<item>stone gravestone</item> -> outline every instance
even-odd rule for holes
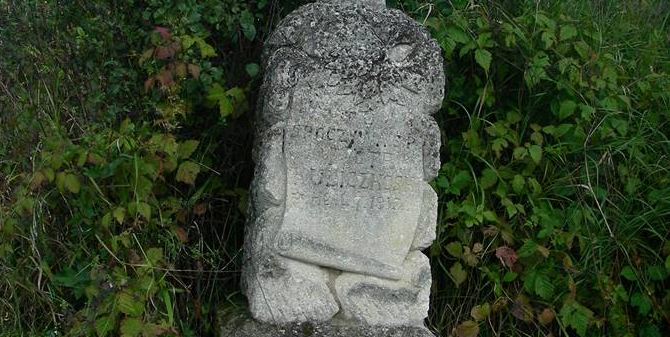
[[[259,106],[257,142],[254,154],[256,168],[251,190],[251,213],[245,239],[245,264],[243,272],[243,286],[253,317],[258,321],[278,326],[301,322],[321,324],[323,336],[346,336],[350,327],[415,327],[424,332],[423,323],[428,311],[431,276],[428,258],[421,253],[435,238],[437,195],[427,183],[436,176],[439,166],[440,132],[431,115],[439,109],[443,98],[444,76],[440,49],[421,26],[399,11],[386,9],[383,0],[324,0],[301,7],[286,17],[266,43],[264,55],[266,72]],[[398,329],[397,336],[414,336]],[[370,336],[392,336],[370,332]],[[274,331],[266,336],[282,336]],[[241,327],[235,336],[243,336]]]

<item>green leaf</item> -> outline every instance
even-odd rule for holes
[[[553,45],[555,41],[555,37],[553,33],[549,32],[543,32],[541,36],[541,40],[543,41],[544,45],[544,49],[549,49]]]
[[[256,76],[260,71],[260,67],[258,64],[254,63],[250,63],[245,66],[245,69],[247,73],[250,77],[256,77]]]
[[[130,293],[130,290],[124,290],[117,293],[117,306],[120,312],[130,316],[138,316],[143,315],[145,307],[144,302],[139,294]]]
[[[188,49],[194,44],[196,39],[193,37],[189,35],[184,35],[180,36],[181,45],[183,50],[187,50]]]
[[[585,119],[587,119],[591,117],[591,116],[595,114],[595,108],[585,104],[582,104],[580,105],[581,109],[581,117]]]
[[[646,295],[639,292],[635,292],[630,298],[630,304],[633,306],[638,307],[639,313],[645,317],[650,311],[652,307],[652,302],[650,298]]]
[[[566,25],[561,27],[560,32],[560,40],[563,41],[567,40],[576,36],[577,34],[577,29],[572,25]]]
[[[511,282],[515,280],[518,276],[518,274],[510,271],[511,272],[507,272],[503,277],[502,281],[505,282]]]
[[[470,37],[462,30],[458,28],[451,26],[445,29],[446,33],[446,35],[454,41],[463,44],[470,42]]]
[[[532,240],[528,239],[526,240],[525,240],[523,245],[519,248],[517,252],[519,256],[524,257],[529,257],[536,253],[537,247],[537,243]]]
[[[455,262],[449,270],[449,274],[450,274],[453,281],[457,287],[461,284],[466,280],[468,275],[467,271],[464,270],[462,266],[459,262]]]
[[[120,329],[121,337],[134,337],[139,336],[142,331],[143,326],[143,322],[139,319],[134,317],[127,317],[122,321]]]
[[[221,118],[224,118],[234,113],[234,105],[232,101],[229,97],[225,96],[219,99],[219,110]]]
[[[480,179],[480,183],[483,189],[487,189],[492,187],[496,184],[498,177],[497,172],[489,168],[487,168],[482,171],[482,178]]]
[[[543,151],[541,147],[537,145],[532,145],[528,148],[531,159],[537,164],[539,164],[542,158],[542,153]]]
[[[525,185],[525,180],[522,175],[516,174],[513,179],[512,182],[512,187],[515,193],[519,194],[522,193],[524,185]]]
[[[492,55],[489,51],[482,49],[477,49],[475,52],[475,60],[487,73],[489,70],[492,59]]]
[[[73,174],[66,174],[63,181],[63,186],[69,191],[74,194],[80,193],[79,192],[81,187],[80,184],[79,179]]]
[[[576,302],[572,302],[569,304],[564,304],[560,312],[561,319],[564,324],[573,328],[574,328],[578,335],[584,337],[586,333],[588,326],[590,322],[593,317],[593,313],[592,311]]]
[[[115,220],[116,220],[118,224],[122,224],[124,220],[126,213],[126,209],[122,207],[117,207],[113,212],[113,216]]]
[[[136,212],[145,218],[145,219],[150,220],[151,216],[151,209],[150,205],[144,202],[138,202],[136,205]]]
[[[662,336],[659,329],[656,325],[650,323],[643,326],[643,327],[638,330],[638,336],[643,337],[662,337]]]
[[[623,267],[620,273],[621,276],[630,281],[635,281],[637,278],[635,273],[633,269],[629,266],[624,266],[626,267]]]
[[[560,104],[558,115],[559,119],[562,120],[568,117],[573,114],[577,106],[577,105],[574,101],[570,100],[562,100]]]
[[[620,298],[624,301],[627,302],[629,301],[629,296],[625,288],[622,284],[618,284],[615,288],[615,292],[618,296]]]
[[[98,337],[103,337],[108,335],[114,328],[114,318],[110,315],[99,316],[95,321],[94,326],[95,331]]]
[[[535,293],[545,300],[551,299],[554,293],[555,288],[548,276],[546,274],[538,273],[535,279],[535,283],[534,287]]]
[[[661,281],[665,279],[668,275],[666,271],[663,266],[659,265],[655,265],[648,267],[647,272],[648,275],[651,280],[657,281]]]
[[[458,258],[462,256],[462,244],[459,242],[452,242],[448,244],[447,244],[445,248],[448,253],[453,256]]]
[[[178,153],[180,159],[184,159],[190,157],[192,153],[196,150],[199,144],[199,141],[195,140],[188,140],[179,144],[178,147],[177,153]]]
[[[196,41],[200,50],[201,57],[204,58],[213,57],[217,56],[217,54],[213,46],[212,46],[207,43],[201,38],[197,38]]]
[[[200,167],[197,163],[190,161],[185,161],[179,166],[176,177],[177,181],[179,181],[191,185],[193,185],[197,176],[200,171]]]
[[[254,25],[254,17],[252,13],[247,10],[242,12],[240,19],[240,26],[245,37],[250,41],[254,40],[256,33],[256,29]]]
[[[163,258],[163,250],[160,248],[151,248],[146,250],[145,255],[146,253],[146,262],[152,266],[156,266]]]
[[[578,41],[573,44],[573,47],[583,60],[587,60],[589,58],[589,54],[590,48],[586,42],[582,41]]]
[[[102,217],[101,222],[102,227],[107,228],[108,228],[111,223],[112,216],[111,213],[108,212]]]

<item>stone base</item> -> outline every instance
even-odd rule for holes
[[[415,327],[393,327],[371,326],[342,326],[334,325],[328,322],[322,323],[300,323],[277,326],[259,322],[249,319],[239,318],[230,321],[221,325],[219,329],[220,333],[219,337],[435,337],[435,335],[425,328]]]

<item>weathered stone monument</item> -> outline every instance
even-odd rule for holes
[[[437,195],[427,183],[436,176],[439,165],[440,134],[431,114],[438,110],[443,98],[444,76],[440,49],[421,26],[399,11],[387,9],[383,0],[331,0],[305,5],[287,16],[265,44],[265,77],[258,112],[258,130],[254,156],[256,167],[252,188],[250,222],[246,231],[243,285],[254,320],[269,324],[244,325],[226,332],[232,336],[301,336],[307,334],[290,324],[308,322],[313,336],[432,336],[423,326],[428,311],[431,276],[428,258],[421,253],[435,238]]]

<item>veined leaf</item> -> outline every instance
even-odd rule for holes
[[[488,73],[492,59],[492,55],[489,51],[482,49],[477,49],[475,52],[475,59],[478,64]]]
[[[186,161],[181,163],[179,167],[177,172],[176,179],[181,182],[191,185],[193,185],[197,176],[200,171],[200,167],[197,163],[190,161]]]

